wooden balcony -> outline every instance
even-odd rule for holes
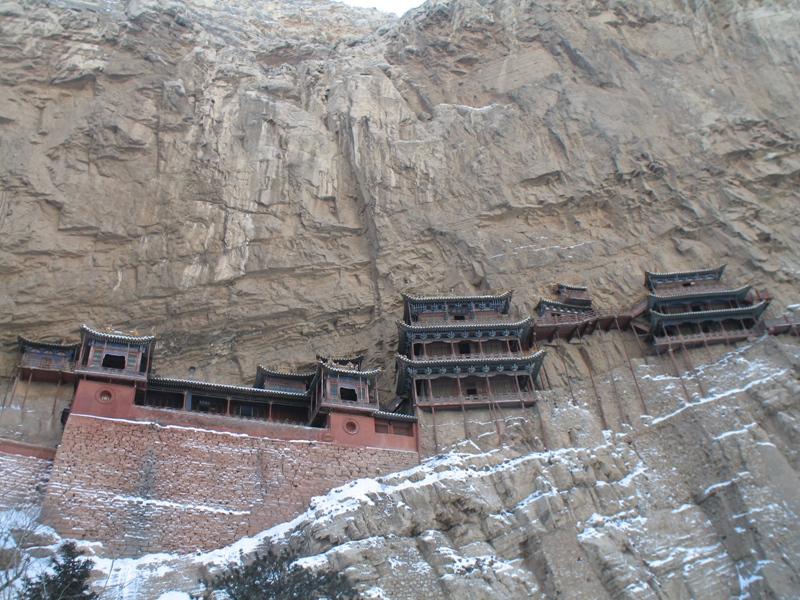
[[[462,409],[487,408],[491,406],[496,406],[514,408],[520,408],[524,403],[524,406],[532,406],[537,400],[532,392],[520,392],[522,393],[486,394],[439,396],[417,396],[416,405],[422,410],[439,409]]]
[[[557,338],[569,340],[580,333],[581,336],[593,333],[597,328],[607,331],[618,326],[625,329],[632,319],[632,309],[600,309],[580,313],[562,314],[547,314],[534,320],[534,340],[551,340]]]
[[[414,321],[412,324],[416,326],[435,325],[451,325],[456,326],[466,324],[491,324],[496,323],[500,324],[512,322],[510,315],[506,314],[500,314],[493,316],[480,316],[472,317],[466,314],[464,319],[455,319],[453,315],[439,318],[427,318]]]
[[[51,356],[44,356],[26,353],[21,358],[20,367],[25,368],[52,371],[72,372],[73,368],[72,362],[65,357]]]
[[[147,381],[147,374],[134,369],[118,369],[92,365],[76,365],[74,369],[75,373],[81,375],[93,375],[112,378],[121,379],[141,381]]]
[[[690,334],[682,334],[659,336],[653,337],[653,349],[658,354],[670,350],[677,350],[681,348],[692,348],[707,345],[726,343],[734,343],[746,340],[759,334],[758,329],[752,329],[746,328],[738,330],[724,330],[712,332],[701,332]]]

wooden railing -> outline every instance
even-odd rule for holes
[[[148,374],[141,372],[135,368],[120,369],[104,367],[96,365],[78,365],[73,369],[77,372],[99,374],[128,378],[139,378],[146,379]]]
[[[73,368],[72,362],[63,357],[51,356],[45,356],[24,354],[20,363],[21,367],[45,370],[62,371],[72,372]]]
[[[417,396],[417,406],[433,406],[442,405],[455,406],[462,405],[467,406],[479,404],[484,404],[501,403],[505,404],[512,403],[527,403],[535,401],[534,395],[529,392],[525,392],[515,393],[498,393],[486,394],[486,393],[467,395],[433,396]]]
[[[445,325],[474,324],[485,323],[489,324],[494,323],[502,324],[512,322],[511,315],[506,315],[488,316],[480,316],[472,317],[468,315],[462,320],[455,319],[451,316],[447,318],[426,319],[413,322],[414,326],[435,325]]]
[[[506,358],[518,358],[530,356],[536,352],[532,349],[530,350],[524,350],[508,352],[507,351],[495,352],[475,352],[466,354],[453,352],[444,354],[428,354],[424,356],[414,356],[414,360],[438,360],[461,359],[483,359]]]

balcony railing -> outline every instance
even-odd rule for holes
[[[701,332],[686,334],[678,334],[667,336],[655,336],[653,339],[654,346],[657,350],[670,348],[677,349],[682,346],[687,347],[694,347],[709,343],[713,344],[718,343],[740,341],[759,334],[755,329],[739,329],[737,330],[725,330],[710,332]]]
[[[456,319],[452,316],[448,317],[432,318],[421,319],[413,322],[413,325],[419,326],[430,325],[438,325],[447,324],[456,325],[460,324],[495,323],[505,323],[512,322],[511,316],[506,314],[494,316],[477,316],[473,318],[469,315],[465,315],[465,319]]]
[[[510,405],[516,405],[533,403],[536,399],[532,393],[527,391],[519,393],[502,393],[462,395],[438,396],[418,396],[416,402],[419,407],[434,406],[446,406],[455,407],[462,406],[467,407],[477,405],[499,404]]]
[[[61,357],[41,356],[24,354],[20,363],[20,367],[44,370],[61,371],[71,372],[73,368],[72,362],[65,358]]]
[[[536,351],[530,350],[491,352],[476,352],[465,354],[456,352],[452,353],[419,355],[412,358],[416,360],[422,361],[426,360],[441,360],[464,359],[475,359],[479,360],[484,359],[509,358],[509,359],[518,358],[523,358],[535,354]]]
[[[129,369],[118,369],[105,367],[94,365],[77,365],[73,370],[77,373],[82,373],[97,374],[120,377],[124,378],[147,379],[147,374],[139,371],[135,368]]]

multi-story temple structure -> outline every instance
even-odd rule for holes
[[[403,399],[406,412],[421,410],[433,412],[439,409],[491,408],[501,406],[525,407],[535,403],[538,374],[546,351],[533,352],[527,345],[531,326],[531,318],[512,321],[509,314],[512,291],[496,295],[472,296],[435,296],[431,297],[403,295],[404,320],[397,322],[399,341],[397,360],[397,394]]]
[[[595,306],[587,287],[559,283],[552,287],[557,296],[555,300],[541,298],[535,309],[537,315],[531,324],[532,343],[543,340],[565,339],[570,340],[575,336],[579,337],[591,333],[598,328],[607,331],[613,328],[619,329],[627,327],[631,317],[631,310],[599,309]]]
[[[771,301],[771,296],[765,291],[756,291],[749,285],[734,287],[721,281],[725,265],[715,268],[689,271],[664,273],[646,272],[645,285],[649,290],[642,319],[631,321],[636,333],[644,334],[656,353],[717,343],[734,343],[760,333],[757,329],[760,319]]]
[[[260,421],[327,429],[338,442],[369,447],[393,447],[415,450],[416,424],[413,416],[380,412],[376,380],[381,370],[361,370],[362,356],[338,357],[317,357],[316,368],[308,372],[290,372],[258,366],[254,387],[224,384],[179,378],[160,377],[153,374],[153,353],[156,340],[154,336],[133,336],[115,332],[101,332],[84,325],[81,329],[81,342],[73,344],[57,344],[20,338],[21,354],[19,380],[27,380],[25,395],[33,382],[58,382],[54,398],[53,415],[59,398],[70,395],[70,413],[135,420],[156,419],[160,422],[182,421],[177,413],[188,413],[218,418],[205,421],[210,429],[239,431],[253,428],[237,425],[237,420]],[[61,385],[69,383],[73,388],[69,393],[61,392]]]

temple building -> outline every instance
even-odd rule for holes
[[[536,403],[537,379],[546,351],[533,352],[526,344],[531,326],[531,318],[512,321],[509,314],[512,291],[495,295],[469,296],[415,296],[403,294],[404,320],[397,322],[399,341],[397,358],[397,394],[403,401],[401,405],[402,412],[428,411],[512,406],[525,408]]]
[[[757,328],[764,312],[771,302],[771,296],[765,291],[756,291],[749,285],[734,287],[721,281],[725,265],[716,268],[666,273],[646,272],[645,285],[649,291],[643,316],[631,322],[637,335],[644,334],[656,353],[717,343],[734,343],[761,333]]]
[[[618,330],[627,327],[631,319],[631,310],[600,309],[595,306],[587,287],[559,283],[553,286],[553,291],[556,295],[556,299],[541,298],[535,309],[537,316],[533,319],[531,331],[531,344],[544,340],[564,339],[568,341],[576,336],[580,337],[592,333],[597,329],[608,331],[613,328]]]

